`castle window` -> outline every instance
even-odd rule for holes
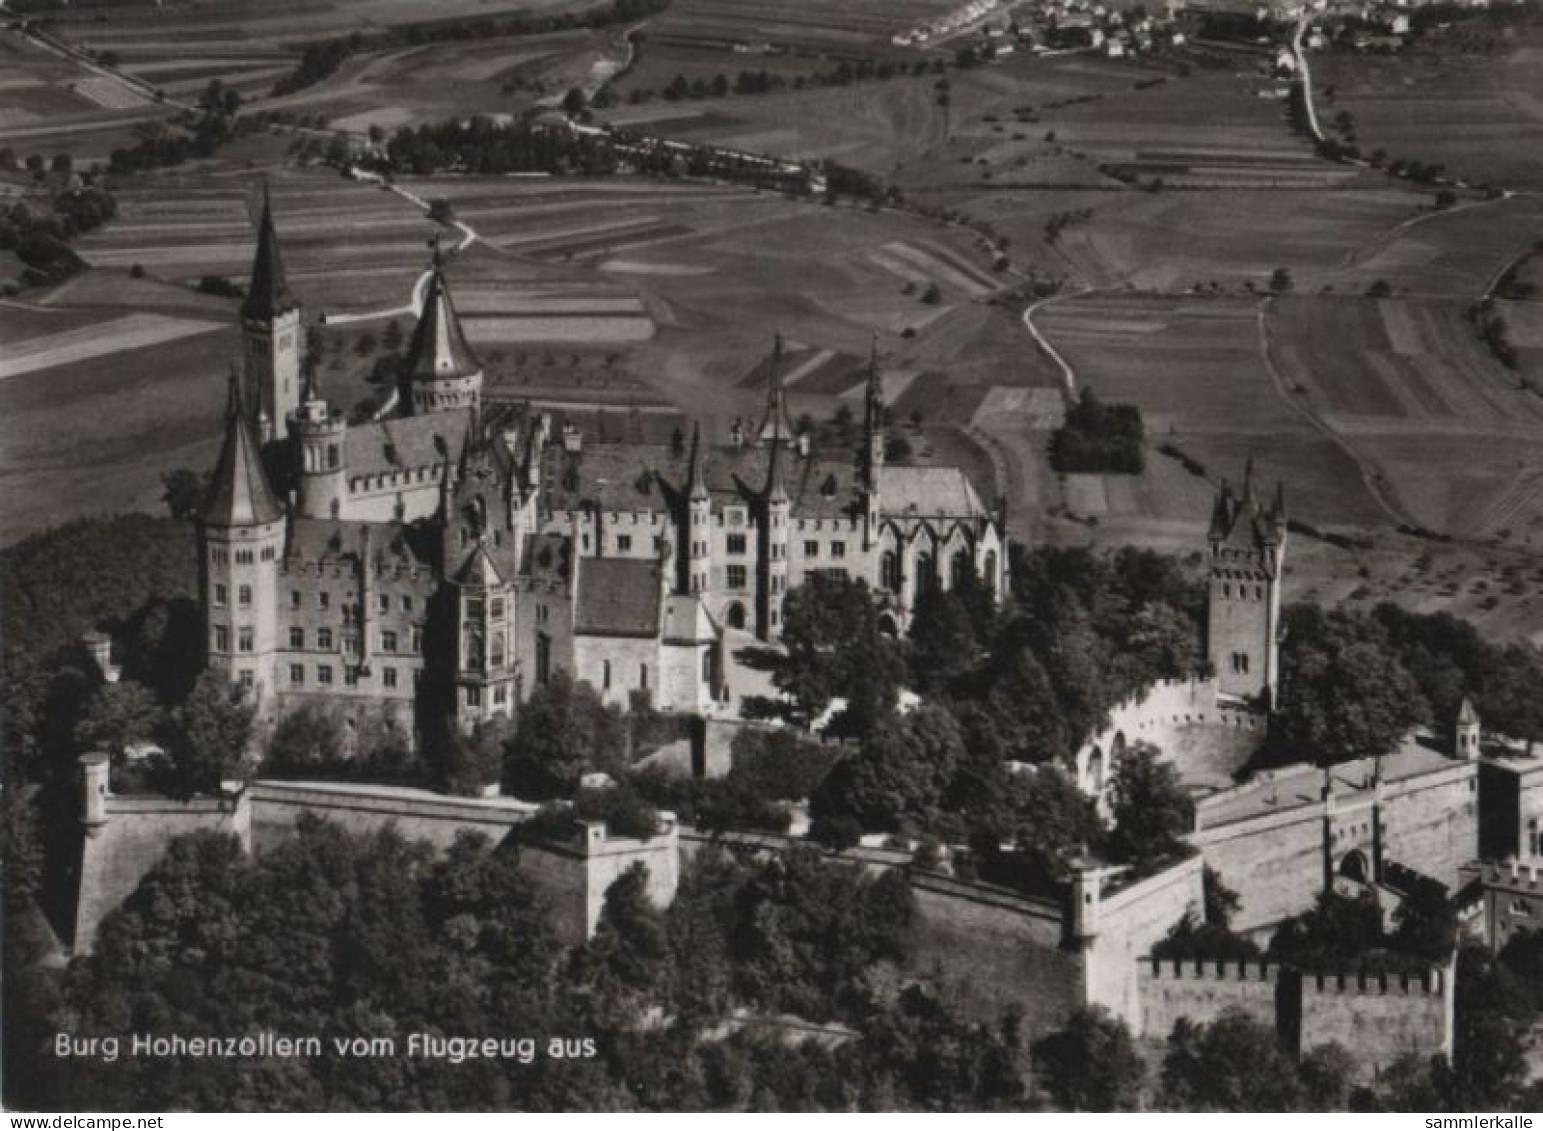
[[[361,644],[360,637],[356,634],[345,634],[341,639],[342,650],[346,655],[357,656],[361,655]]]
[[[254,675],[250,669],[241,669],[238,673],[238,681],[240,686],[245,690],[249,690],[253,688],[254,684]]]
[[[227,603],[227,587],[222,584],[215,584],[214,589],[213,603],[217,607],[224,607]]]
[[[728,534],[726,537],[726,545],[727,553],[734,555],[743,555],[746,551],[746,538],[744,534]]]
[[[465,666],[468,670],[479,671],[483,669],[484,663],[483,637],[478,633],[473,632],[467,637],[465,653]]]
[[[846,549],[844,541],[833,541],[830,545],[830,551],[831,557],[838,559],[844,558]]]
[[[390,599],[389,594],[382,593],[377,596],[377,607],[379,612],[387,614],[390,610]]]
[[[397,652],[398,638],[396,631],[383,631],[381,634],[381,647],[383,652],[390,653]]]
[[[1528,847],[1529,855],[1535,856],[1543,854],[1543,841],[1540,841],[1539,823],[1537,819],[1529,821],[1528,830]]]
[[[602,660],[602,690],[608,691],[611,686],[612,675],[611,662],[608,660]]]
[[[726,584],[729,589],[744,589],[747,584],[747,571],[746,566],[731,564],[726,567]]]
[[[1223,583],[1222,587],[1222,595],[1223,599],[1231,599],[1231,587],[1230,583]]]
[[[254,630],[249,627],[239,628],[237,639],[238,651],[245,653],[251,653],[254,649]]]
[[[537,605],[535,612],[535,619],[537,624],[544,624],[548,622],[549,610],[545,605]]]
[[[506,704],[507,698],[507,688],[501,684],[494,687],[494,702],[495,706],[502,706]]]
[[[484,615],[484,602],[479,598],[468,598],[465,603],[465,617],[470,620],[481,620]]]
[[[321,591],[317,593],[318,607],[322,609],[328,609],[330,606],[330,593],[326,591]]]
[[[491,665],[496,668],[502,668],[505,663],[505,638],[502,633],[494,634],[491,651]]]
[[[779,613],[777,609],[773,608],[770,612],[770,625],[774,628],[778,626],[779,622]]]
[[[618,535],[616,540],[617,552],[625,554],[630,552],[632,547],[632,539],[630,535]]]
[[[235,560],[237,564],[252,564],[254,560],[253,552],[249,549],[238,550],[235,555]]]
[[[302,595],[299,589],[291,590],[290,597],[290,605],[292,609],[299,609],[302,605]]]
[[[546,633],[537,633],[535,644],[535,675],[537,684],[545,684],[550,680],[551,657],[551,639]]]
[[[804,554],[806,558],[811,558],[818,557],[819,549],[819,543],[816,541],[805,541],[803,545]]]
[[[274,547],[265,547],[261,551],[260,558],[263,562],[275,560],[276,554]]]
[[[304,666],[299,664],[294,664],[289,666],[289,675],[291,683],[297,685],[303,685],[304,681]]]
[[[481,707],[481,688],[476,686],[469,686],[464,689],[464,701],[466,706],[471,707]]]
[[[395,689],[398,685],[398,676],[397,669],[393,667],[384,667],[382,670],[382,680],[384,688]]]
[[[333,670],[331,665],[318,665],[317,672],[317,682],[322,685],[331,685],[333,681]]]
[[[401,598],[401,610],[405,613],[411,613],[413,610],[413,597],[409,594],[404,594]]]
[[[216,625],[213,630],[214,634],[214,650],[218,652],[227,652],[229,649],[229,631],[227,627],[223,625]]]
[[[359,677],[358,669],[352,666],[345,666],[343,670],[345,685],[351,687],[357,686]]]
[[[322,650],[330,650],[333,646],[333,634],[331,628],[322,628],[317,630],[317,647]]]
[[[289,647],[292,649],[304,649],[304,629],[299,627],[292,627],[289,631]]]
[[[1249,670],[1249,657],[1247,653],[1241,652],[1234,652],[1231,656],[1231,663],[1232,671],[1237,674],[1247,674]]]
[[[335,443],[327,445],[327,469],[334,470],[338,468],[340,464],[340,453],[339,446]]]
[[[250,585],[242,585],[238,587],[238,604],[242,607],[249,607],[252,602],[252,590]]]
[[[880,574],[882,587],[889,591],[898,593],[901,588],[900,564],[897,553],[890,551],[884,553],[881,560],[881,569]]]
[[[342,619],[345,626],[354,624],[358,620],[356,606],[349,604],[342,607]]]
[[[502,620],[505,615],[505,601],[501,598],[492,599],[491,606],[491,618],[494,620]]]
[[[415,627],[412,631],[412,651],[415,653],[421,653],[423,645],[422,630]]]
[[[649,687],[649,666],[645,663],[640,665],[639,680],[639,688],[646,691]]]

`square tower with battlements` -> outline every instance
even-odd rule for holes
[[[1217,496],[1208,533],[1209,555],[1207,606],[1207,658],[1221,693],[1272,708],[1278,691],[1281,584],[1288,525],[1282,488],[1278,484],[1274,501],[1266,507],[1256,499],[1251,464],[1246,470],[1241,495],[1224,483]]]

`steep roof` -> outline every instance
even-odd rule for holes
[[[960,468],[948,466],[899,466],[885,465],[879,472],[880,505],[884,514],[940,518],[983,518],[989,515],[970,480]]]
[[[397,417],[350,426],[345,437],[345,459],[349,475],[374,475],[460,461],[467,435],[471,409],[460,408],[423,416]]]
[[[579,591],[577,595],[575,633],[589,635],[655,636],[660,628],[661,578],[659,563],[651,558],[584,558],[579,567]]]
[[[271,202],[265,185],[263,192],[263,207],[260,221],[255,259],[248,292],[241,309],[243,317],[256,320],[271,320],[298,307],[288,286],[272,213]]]
[[[1479,717],[1470,699],[1466,695],[1461,703],[1457,718],[1457,725],[1471,725],[1479,723]]]
[[[664,615],[662,626],[662,635],[666,642],[698,644],[714,642],[718,636],[717,628],[704,602],[697,595],[670,595],[665,598]]]
[[[483,369],[466,340],[440,265],[436,261],[407,357],[404,372],[408,380],[422,381],[472,376]]]
[[[218,526],[247,526],[264,524],[279,520],[283,513],[264,474],[257,446],[249,428],[236,374],[232,372],[230,379],[224,438],[203,514],[205,523]]]
[[[553,510],[577,510],[588,502],[608,511],[664,510],[674,506],[690,489],[690,455],[667,444],[586,444],[579,453],[567,453],[558,445],[549,445],[542,454],[542,502]],[[839,518],[854,513],[858,493],[854,463],[814,456],[804,458],[784,449],[777,461],[777,478],[790,500],[794,517]],[[726,505],[747,504],[759,498],[769,480],[772,447],[703,446],[699,451],[701,480],[716,512]]]
[[[485,546],[479,542],[455,575],[455,580],[462,585],[485,588],[495,587],[503,584],[503,578],[496,565],[492,560]]]
[[[436,559],[422,532],[396,522],[372,522],[361,520],[315,519],[296,517],[291,524],[286,555],[289,560],[312,564],[335,563],[346,558],[385,565],[432,566]]]

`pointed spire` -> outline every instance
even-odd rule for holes
[[[696,501],[708,499],[709,495],[705,479],[699,422],[694,422],[691,443],[688,479],[688,495],[691,500]]]
[[[771,446],[768,470],[767,494],[769,501],[775,504],[788,502],[788,498],[780,472],[780,454],[782,446],[782,415],[780,411],[775,413],[771,422],[772,432],[770,442]]]
[[[203,522],[216,526],[249,526],[269,523],[281,518],[282,512],[267,481],[247,419],[237,368],[233,365],[230,372],[224,438],[204,511]]]
[[[787,412],[783,373],[784,339],[780,331],[775,334],[773,354],[768,381],[767,404],[766,414],[756,434],[764,442],[773,434],[780,436]]]
[[[870,430],[881,427],[884,406],[878,361],[878,336],[876,332],[872,338],[869,367],[866,385],[867,424]]]
[[[1479,718],[1469,696],[1463,696],[1456,721],[1458,725],[1473,725],[1479,723]]]
[[[241,309],[243,318],[259,321],[271,321],[281,315],[296,309],[297,305],[289,289],[283,265],[267,184],[264,181],[262,210],[259,225],[256,253],[248,292]]]
[[[403,370],[408,380],[429,380],[472,376],[481,372],[482,367],[467,343],[442,270],[442,255],[437,237],[430,242],[433,248],[433,267],[423,305]]]
[[[1230,482],[1224,479],[1214,501],[1208,536],[1212,540],[1220,540],[1226,537],[1232,525],[1233,511],[1233,498]]]
[[[1244,512],[1249,511],[1255,502],[1253,488],[1253,460],[1250,456],[1246,461],[1245,466],[1242,492],[1240,501]]]

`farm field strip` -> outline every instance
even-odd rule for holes
[[[4,357],[0,357],[0,380],[72,363],[172,341],[220,329],[222,324],[148,314],[134,314],[93,326],[6,344]]]
[[[631,317],[601,316],[568,317],[532,316],[527,318],[506,316],[492,317],[471,316],[463,318],[463,325],[469,338],[478,342],[595,342],[620,343],[644,341],[653,337],[655,330],[653,322],[645,316]]]

